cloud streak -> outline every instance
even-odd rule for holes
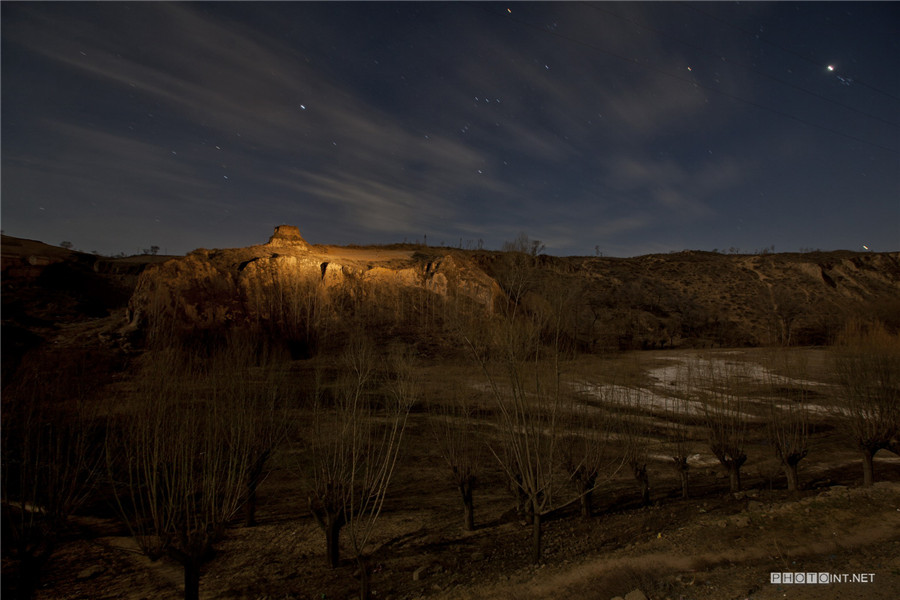
[[[91,5],[27,4],[3,7],[4,90],[25,90],[21,95],[4,94],[4,218],[14,225],[36,223],[33,198],[42,202],[41,226],[75,215],[111,213],[162,221],[155,235],[168,235],[163,222],[216,222],[220,243],[254,238],[240,228],[309,217],[313,240],[345,239],[351,230],[357,241],[393,241],[426,232],[449,239],[484,237],[491,247],[521,230],[553,242],[553,250],[590,248],[598,236],[627,250],[626,237],[654,234],[666,225],[688,228],[711,222],[733,209],[721,198],[746,199],[752,171],[765,168],[759,155],[778,152],[783,130],[754,131],[758,120],[740,121],[731,105],[697,86],[709,69],[688,72],[689,51],[636,24],[661,25],[656,6],[614,5],[635,23],[619,20],[583,4],[531,3],[518,6],[516,20],[505,19],[492,5],[291,3],[263,4],[100,3]],[[742,90],[746,79],[726,70],[721,76],[730,94]],[[812,155],[819,147],[804,136],[791,144],[803,155]]]

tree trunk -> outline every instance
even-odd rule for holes
[[[580,499],[581,512],[581,516],[586,519],[592,518],[593,511],[592,510],[592,491],[593,490],[589,489],[583,492]]]
[[[730,492],[735,493],[740,492],[741,488],[740,465],[733,461],[731,461],[728,466],[730,485]]]
[[[340,548],[339,543],[340,531],[343,525],[343,519],[336,517],[329,517],[324,528],[326,539],[326,556],[329,567],[333,569],[338,567],[340,563]]]
[[[534,506],[531,500],[529,499],[527,494],[521,488],[517,487],[517,491],[519,495],[517,502],[517,510],[522,520],[529,525],[533,524]]]
[[[639,484],[641,491],[641,502],[642,506],[650,506],[650,492],[649,477],[646,464],[634,464],[632,467],[634,477]]]
[[[582,471],[575,479],[576,489],[579,495],[580,505],[580,513],[582,518],[589,519],[593,516],[593,508],[592,504],[593,494],[593,489],[596,484],[596,476],[585,475]]]
[[[189,559],[183,562],[184,576],[184,600],[199,600],[199,591],[200,571],[198,561]]]
[[[309,503],[310,511],[316,522],[325,534],[326,542],[326,560],[329,567],[333,569],[338,567],[340,562],[340,555],[339,540],[340,530],[346,522],[345,516],[343,510],[336,510],[327,508],[320,503],[316,503],[310,498]]]
[[[861,448],[863,472],[863,486],[868,487],[873,485],[874,477],[874,467],[873,462],[874,452],[868,448]]]
[[[521,476],[517,475],[512,488],[516,498],[516,512],[529,523],[531,523],[530,515],[531,507],[531,503],[521,485]]]
[[[371,587],[369,567],[368,563],[364,557],[360,555],[357,559],[359,574],[360,589],[359,596],[360,600],[371,600]]]
[[[245,527],[253,527],[257,524],[255,516],[257,505],[257,487],[255,483],[251,482],[248,485],[248,496],[245,505]]]
[[[542,552],[541,543],[541,515],[537,506],[533,504],[532,517],[532,563],[537,565],[540,561]]]
[[[679,472],[681,482],[682,498],[687,500],[689,497],[689,483],[688,472],[687,468],[682,468]]]
[[[798,464],[789,462],[784,464],[783,467],[787,480],[788,491],[794,492],[799,490]]]
[[[459,484],[459,491],[460,491],[464,506],[464,531],[475,531],[474,513],[473,492],[473,486],[471,481],[466,481]]]
[[[469,500],[465,503],[464,508],[464,531],[475,531],[474,506],[470,497]]]

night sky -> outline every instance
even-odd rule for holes
[[[311,244],[416,242],[493,249],[522,232],[543,241],[549,254],[624,256],[693,249],[798,251],[804,249],[900,250],[900,7],[899,3],[341,3],[38,3],[2,2],[2,225],[5,233],[107,254],[131,254],[155,244],[169,254],[264,243],[276,224],[294,224]]]

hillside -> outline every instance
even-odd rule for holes
[[[877,316],[896,325],[900,315],[900,253],[856,253],[847,251],[801,254],[732,255],[693,251],[631,258],[556,257],[427,247],[404,248],[312,246],[303,241],[297,229],[284,227],[267,244],[238,249],[202,250],[149,267],[141,275],[128,308],[132,327],[143,326],[149,311],[163,309],[177,315],[192,328],[263,321],[270,324],[283,319],[284,298],[319,311],[326,305],[339,312],[348,310],[345,294],[364,304],[389,308],[395,320],[393,331],[418,324],[424,312],[460,300],[496,311],[520,284],[532,303],[547,302],[562,289],[575,295],[570,304],[570,335],[586,350],[765,345],[775,343],[807,345],[828,343],[849,315]],[[527,270],[527,281],[517,283],[515,271]]]
[[[53,246],[37,241],[2,235],[2,339],[4,376],[11,374],[27,351],[50,344],[67,346],[73,344],[87,347],[106,346],[110,333],[118,330],[124,321],[125,307],[134,290],[140,274],[148,264],[164,261],[171,257],[146,255],[117,258],[103,257]]]
[[[162,309],[178,316],[187,329],[213,330],[222,325],[263,324],[308,347],[311,328],[326,313],[361,313],[385,334],[404,334],[411,340],[432,337],[449,303],[497,311],[511,294],[510,268],[529,270],[526,295],[539,304],[562,289],[577,295],[570,308],[570,334],[582,350],[757,346],[781,342],[793,345],[827,344],[849,316],[878,317],[894,327],[900,324],[900,253],[824,252],[738,255],[693,251],[630,258],[590,257],[512,256],[508,253],[407,245],[384,247],[344,247],[307,244],[296,227],[280,226],[267,243],[245,248],[198,250],[180,257],[150,256],[107,258],[71,251],[30,240],[2,236],[3,330],[6,369],[27,349],[45,342],[89,344],[99,335],[126,345],[148,325],[148,314]],[[285,322],[306,320],[304,336],[284,331]],[[302,320],[284,311],[306,311]]]
[[[738,255],[690,252],[625,259],[545,256],[524,252],[478,252],[420,246],[348,247],[309,245],[294,227],[280,226],[267,243],[246,248],[197,250],[184,257],[101,258],[16,238],[3,237],[3,596],[44,598],[182,598],[193,580],[207,597],[350,598],[361,588],[381,598],[722,598],[897,598],[900,521],[896,412],[851,409],[859,398],[895,398],[898,366],[900,255],[849,253]],[[346,522],[328,545],[323,534],[329,490],[356,487],[355,473],[394,455],[369,540],[359,545]],[[177,515],[229,496],[233,501],[199,528],[177,529],[190,520],[162,520],[148,536],[137,529],[154,522],[141,506]],[[798,588],[770,582],[770,572],[872,575],[875,579]],[[855,315],[880,317],[886,327],[858,328],[858,346],[781,348],[769,344],[824,344]],[[536,498],[548,503],[528,511],[519,456],[545,477]],[[328,464],[346,464],[351,483],[320,479]],[[202,552],[191,580],[182,544],[190,538]],[[860,432],[880,431],[875,449],[861,454]],[[140,503],[147,490],[175,492],[158,502]],[[716,440],[727,433],[736,446],[726,458]],[[370,554],[361,570],[350,549]],[[361,441],[376,452],[347,452]],[[151,483],[163,471],[173,484]],[[377,441],[397,443],[391,456]]]

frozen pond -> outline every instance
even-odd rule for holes
[[[781,375],[759,363],[733,359],[722,353],[721,358],[664,358],[669,364],[651,368],[646,371],[647,384],[632,387],[583,381],[574,384],[575,390],[610,405],[620,404],[650,413],[663,414],[678,414],[696,416],[705,414],[706,408],[704,402],[692,399],[698,392],[714,388],[716,383],[729,379],[743,380],[754,385],[772,385],[803,389],[830,387],[827,383]],[[791,405],[785,398],[759,395],[747,396],[741,394],[741,400],[748,407],[767,408],[773,404],[783,409],[788,409]],[[827,415],[836,413],[833,407],[807,402],[802,405],[810,414]],[[761,415],[742,412],[742,416],[748,420],[761,420]]]
[[[718,359],[692,358],[688,359],[676,358],[668,358],[664,360],[676,363],[650,369],[646,373],[664,385],[677,385],[688,381],[692,375],[696,375],[703,379],[710,373],[719,373],[725,375],[735,375],[753,382],[810,388],[815,387],[828,387],[829,384],[817,381],[790,377],[778,374],[758,363],[753,362]]]

